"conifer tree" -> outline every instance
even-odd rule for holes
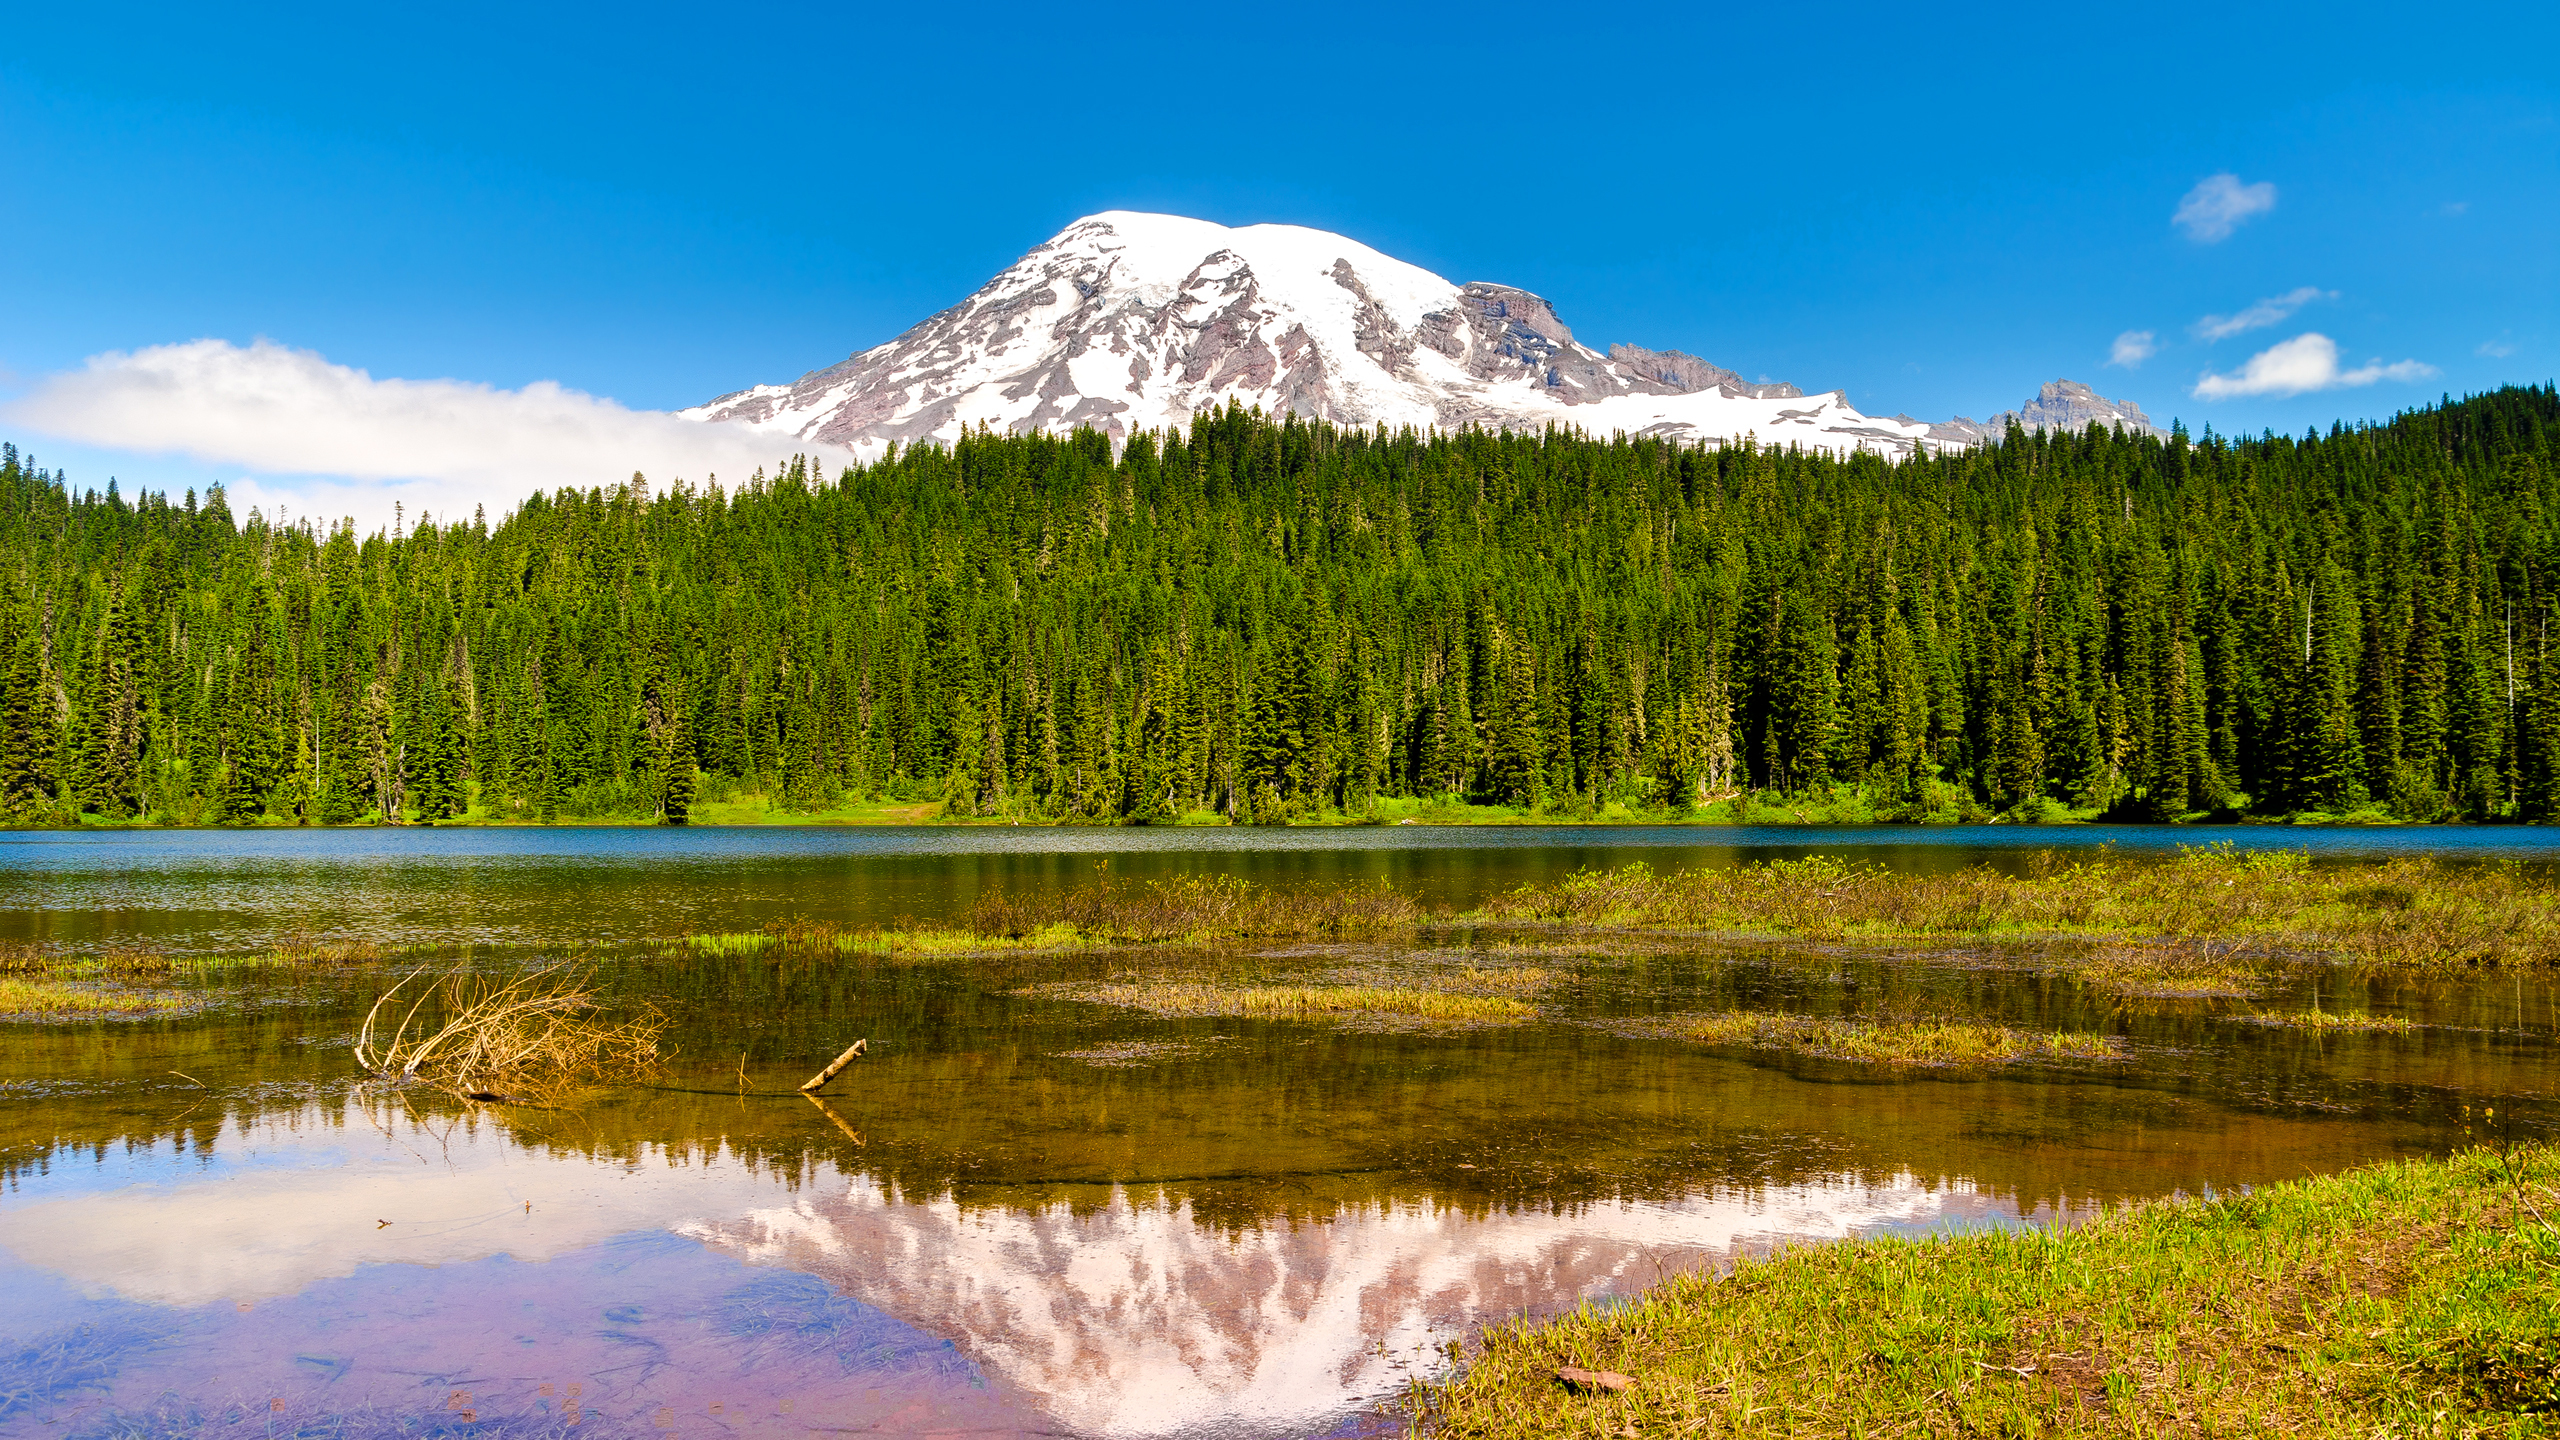
[[[662,805],[663,822],[672,826],[688,825],[698,782],[695,734],[689,705],[681,703],[674,706],[659,767],[665,778]]]

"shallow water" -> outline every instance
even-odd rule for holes
[[[348,1036],[398,966],[301,975],[247,969],[196,982],[198,1008],[166,1020],[0,1029],[0,1434],[409,1435],[1352,1434],[1476,1323],[1627,1293],[1663,1274],[1805,1240],[2076,1219],[2120,1199],[2231,1188],[2457,1145],[2483,1106],[2526,1134],[2560,1121],[2560,996],[2541,983],[2370,982],[2316,969],[2268,1006],[2368,1010],[2419,1022],[2408,1034],[2316,1035],[2233,1023],[2231,1002],[2113,1003],[2001,953],[1669,942],[1645,953],[1535,957],[1561,977],[1538,1024],[1440,1033],[1153,1017],[1022,991],[1136,969],[1282,978],[1368,964],[1456,964],[1458,956],[1333,946],[914,965],[692,960],[631,947],[596,962],[612,993],[654,1000],[675,1020],[668,1073],[561,1110],[481,1106],[355,1086]],[[316,837],[258,852],[194,834],[40,844],[1,881],[19,933],[150,934],[212,950],[252,933],[344,930],[355,917],[393,937],[666,936],[781,913],[920,913],[938,885],[1072,883],[1092,874],[1094,853],[859,851],[834,832],[762,832],[666,848],[648,831]],[[1735,1005],[1828,1013],[1915,1009],[2124,1036],[2128,1063],[1905,1072],[1621,1036],[1628,1017]],[[1591,861],[1594,848],[1113,851],[1112,868],[1260,865],[1263,879],[1390,874],[1464,897]],[[855,1034],[872,1050],[815,1105],[792,1088]]]
[[[1548,826],[1161,829],[1020,827],[613,828],[429,828],[322,830],[0,831],[0,937],[82,946],[133,938],[179,949],[246,950],[287,935],[320,933],[399,941],[547,945],[653,940],[683,933],[750,929],[799,915],[858,928],[960,915],[988,891],[1035,892],[1111,879],[1219,872],[1273,885],[1390,882],[1428,904],[1465,908],[1502,889],[1552,881],[1573,869],[1641,862],[1669,870],[1827,853],[1909,872],[1951,871],[1979,863],[2016,871],[2043,849],[2165,853],[2191,844],[2305,850],[2329,862],[2417,854],[2560,867],[2560,827],[2005,826],[1870,827]]]

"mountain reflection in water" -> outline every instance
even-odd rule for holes
[[[1276,1220],[1239,1230],[1201,1224],[1182,1201],[1115,1190],[1104,1205],[1081,1212],[1064,1202],[1037,1211],[902,1199],[862,1175],[739,1219],[686,1225],[682,1232],[753,1261],[808,1271],[924,1330],[965,1337],[965,1349],[1081,1433],[1119,1437],[1201,1432],[1303,1434],[1356,1401],[1390,1396],[1437,1345],[1490,1318],[1553,1311],[1783,1240],[2016,1219],[2013,1207],[1961,1184],[1930,1187],[1907,1175],[1874,1185],[1852,1176],[1654,1201],[1608,1201],[1551,1210],[1494,1208],[1471,1212],[1427,1200],[1346,1206],[1326,1220]]]
[[[893,1182],[822,1160],[785,1168],[722,1151],[650,1148],[610,1160],[528,1143],[491,1119],[422,1120],[397,1107],[346,1099],[237,1118],[192,1144],[138,1143],[107,1153],[63,1151],[13,1181],[0,1282],[20,1358],[92,1348],[78,1383],[12,1377],[20,1421],[60,1434],[135,1427],[260,1435],[271,1420],[387,1434],[463,1395],[473,1415],[557,1427],[573,1398],[588,1436],[671,1416],[694,1434],[798,1434],[853,1422],[893,1433],[1306,1434],[1389,1396],[1447,1340],[1488,1319],[1558,1309],[1783,1240],[2016,1220],[2015,1206],[1962,1185],[1848,1175],[1548,1208],[1387,1199],[1240,1225],[1205,1221],[1167,1191],[1111,1188],[1089,1202],[1027,1207],[901,1195]]]

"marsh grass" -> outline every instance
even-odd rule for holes
[[[1621,1033],[1679,1039],[1701,1044],[1774,1050],[1858,1062],[1906,1066],[1971,1066],[2035,1060],[2104,1061],[2125,1059],[2123,1043],[2115,1037],[2084,1033],[2025,1031],[2001,1025],[1926,1016],[1829,1017],[1769,1012],[1738,1011],[1668,1016],[1618,1027]]]
[[[449,974],[402,993],[428,972],[415,972],[376,999],[360,1027],[354,1051],[358,1065],[378,1078],[400,1082],[423,1081],[457,1095],[549,1099],[582,1085],[637,1078],[656,1069],[666,1018],[650,1006],[619,1020],[607,1018],[582,974],[553,965],[508,979],[467,972]]]
[[[376,940],[360,937],[325,938],[304,934],[281,937],[259,957],[267,963],[300,967],[315,967],[372,963],[388,959],[417,947],[387,946]]]
[[[1522,966],[1485,968],[1469,965],[1446,975],[1436,987],[1460,993],[1491,994],[1532,994],[1545,990],[1558,979],[1555,973],[1541,968]]]
[[[1536,1007],[1509,996],[1460,993],[1416,986],[1235,984],[1198,981],[1152,980],[1047,986],[1044,992],[1066,998],[1133,1008],[1168,1017],[1223,1017],[1318,1020],[1401,1019],[1464,1026],[1514,1024],[1536,1018]]]
[[[1692,1434],[1787,1437],[2260,1435],[2315,1436],[2550,1434],[2560,1403],[2560,1235],[2533,1212],[2550,1206],[2560,1158],[2541,1146],[2392,1163],[2200,1201],[2179,1198],[2116,1209],[2072,1230],[1992,1230],[1939,1238],[1847,1240],[1740,1263],[1730,1276],[1680,1275],[1625,1303],[1489,1328],[1462,1374],[1414,1389],[1408,1404],[1422,1434],[1446,1439]],[[1563,1364],[1631,1374],[1636,1385],[1616,1394],[1570,1395],[1553,1378]]]
[[[2237,1022],[2261,1026],[2327,1032],[2409,1033],[2417,1028],[2411,1021],[2397,1017],[2314,1011],[2276,1012],[2261,1011],[2230,1017]]]
[[[2272,972],[2282,961],[2262,945],[2204,940],[2128,942],[2104,941],[2075,952],[2065,947],[2048,967],[2103,992],[2120,997],[2162,999],[2246,998],[2260,994],[2274,982]]]
[[[2165,861],[2105,855],[2070,863],[2050,853],[2037,857],[2028,875],[2011,876],[1980,866],[1944,876],[1899,874],[1827,857],[1665,873],[1641,864],[1575,873],[1553,884],[1523,887],[1487,902],[1484,918],[1602,928],[1656,927],[1835,940],[1896,937],[2152,939],[2227,945],[2222,961],[2254,974],[2296,952],[2366,965],[2427,969],[2560,968],[2560,891],[2509,862],[2458,863],[2422,858],[2315,867],[2303,852],[2244,852],[2218,845],[2183,849]]]
[[[906,928],[850,931],[822,921],[792,920],[754,931],[688,935],[681,944],[697,954],[726,958],[765,956],[799,958],[847,956],[924,959],[1000,953],[1051,952],[1095,947],[1099,943],[1060,925],[1014,935],[945,928]]]
[[[184,993],[130,987],[167,978],[175,967],[165,955],[126,945],[94,954],[79,954],[37,944],[0,941],[0,1017],[50,1021],[149,1016],[184,1009],[191,1001]]]
[[[1195,876],[982,899],[957,926],[849,931],[806,919],[751,932],[693,935],[681,943],[700,954],[933,957],[1278,939],[1340,942],[1405,939],[1429,927],[1494,933],[1487,955],[1580,955],[1677,948],[1701,935],[1798,938],[1830,943],[1888,940],[2043,944],[2049,967],[2111,995],[2150,998],[2249,997],[2273,988],[2285,966],[2311,959],[2395,969],[2560,968],[2560,886],[2544,885],[2511,863],[2453,864],[2426,858],[2316,868],[2302,852],[2243,852],[2223,845],[2184,849],[2168,860],[2103,855],[2070,863],[2048,851],[2015,877],[1980,866],[1953,874],[1908,876],[1827,857],[1660,873],[1643,864],[1588,871],[1497,895],[1469,914],[1435,914],[1385,884],[1277,890],[1229,876]]]
[[[79,1019],[147,1016],[182,1009],[189,1003],[185,995],[164,991],[106,988],[76,980],[33,978],[13,974],[0,976],[0,1018]]]

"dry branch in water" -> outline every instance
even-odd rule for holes
[[[814,1093],[830,1081],[855,1059],[861,1057],[867,1049],[867,1037],[855,1041],[817,1074],[798,1088],[804,1093]]]
[[[419,988],[386,1036],[383,1027],[386,1014],[404,989],[427,972],[414,972],[376,1000],[362,1024],[354,1051],[359,1065],[379,1078],[401,1082],[420,1080],[463,1097],[550,1096],[575,1086],[637,1076],[656,1067],[665,1019],[651,1006],[624,1020],[607,1020],[583,977],[554,965],[501,983],[496,978],[458,971]]]

